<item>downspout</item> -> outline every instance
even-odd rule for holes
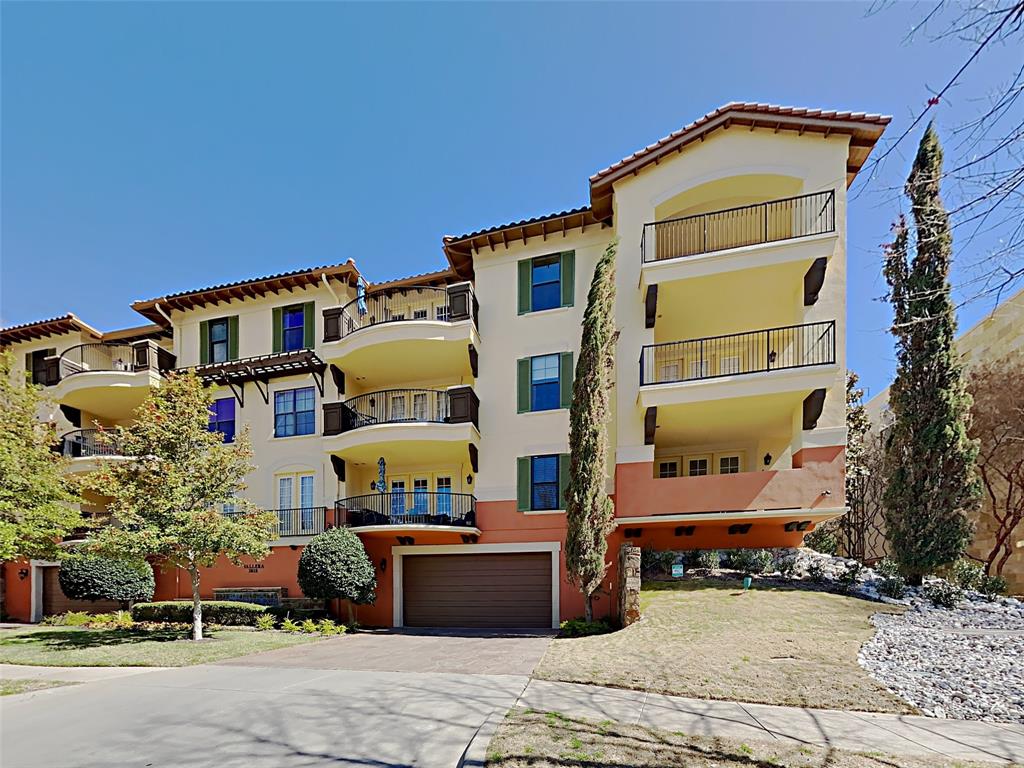
[[[154,307],[162,317],[166,320],[169,325],[173,325],[171,318],[164,310],[158,302],[154,303]]]
[[[338,295],[330,285],[326,273],[321,273],[321,279],[324,285],[331,294],[334,300],[334,305],[339,305],[340,301]]]

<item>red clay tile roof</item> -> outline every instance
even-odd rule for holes
[[[604,223],[595,216],[591,207],[585,206],[568,210],[483,229],[457,236],[444,236],[443,245],[446,256],[454,271],[464,279],[473,279],[472,251],[487,247],[493,249],[497,246],[520,240],[524,242],[530,237],[563,234],[574,229],[584,230],[588,227]]]
[[[447,285],[461,280],[452,268],[433,271],[390,280],[377,283],[369,283],[368,290],[373,291],[404,286],[423,285]]]
[[[12,326],[0,329],[0,346],[5,346],[15,343],[45,338],[49,336],[80,332],[88,333],[98,339],[102,338],[103,334],[82,321],[71,312],[61,316]]]
[[[857,112],[813,109],[749,102],[730,102],[652,144],[593,174],[589,179],[592,184],[637,160],[644,158],[674,142],[730,113],[734,113],[738,116],[776,116],[788,118],[800,118],[805,121],[814,120],[865,123],[885,127],[891,120],[890,116]]]
[[[443,240],[445,253],[453,269],[465,279],[473,276],[472,251],[538,236],[546,236],[555,231],[563,231],[611,221],[613,186],[615,181],[629,174],[635,174],[670,153],[680,151],[691,142],[701,140],[713,131],[728,128],[732,125],[825,134],[842,134],[851,136],[847,164],[847,184],[851,183],[892,117],[858,112],[802,108],[750,102],[731,102],[646,147],[599,171],[589,178],[591,205],[487,228],[457,236],[445,236]]]
[[[156,323],[166,327],[167,321],[156,306],[160,306],[165,310],[185,310],[234,299],[262,296],[270,292],[276,293],[283,289],[306,286],[320,282],[322,275],[352,283],[361,277],[353,260],[349,259],[345,263],[308,268],[181,292],[147,300],[133,302],[131,307]]]

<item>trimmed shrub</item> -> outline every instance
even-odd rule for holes
[[[792,578],[796,575],[797,559],[796,555],[788,552],[779,555],[777,561],[774,566],[784,578]]]
[[[1007,591],[1007,582],[1005,578],[998,576],[983,575],[977,586],[977,590],[987,598],[991,600]]]
[[[819,524],[816,528],[804,536],[804,542],[807,547],[818,552],[832,556],[836,556],[838,549],[838,540],[833,531],[830,527],[824,524]]]
[[[255,625],[258,630],[265,631],[273,630],[275,625],[274,617],[268,613],[264,613],[258,616],[257,616]]]
[[[144,561],[122,560],[86,555],[66,558],[61,564],[58,575],[61,590],[69,598],[77,600],[111,600],[120,602],[125,607],[134,602],[152,600],[155,588],[155,581],[152,567]]]
[[[853,590],[863,569],[863,565],[858,561],[852,561],[846,565],[845,569],[838,576],[837,581],[842,587],[844,591],[849,592]]]
[[[330,529],[313,537],[303,550],[299,559],[297,579],[303,594],[309,598],[325,600],[341,599],[349,602],[351,619],[351,605],[356,604],[371,604],[375,601],[376,581],[374,566],[367,555],[362,541],[350,529],[337,527]]]
[[[885,576],[878,580],[876,587],[877,591],[882,595],[894,599],[900,599],[905,596],[907,589],[907,582],[899,573],[889,576]]]
[[[985,574],[981,564],[966,558],[960,558],[951,565],[948,570],[947,579],[962,589],[965,590],[975,589],[980,583]]]
[[[963,591],[959,586],[943,579],[938,579],[924,584],[922,590],[924,595],[934,606],[950,609],[954,609],[963,597]]]
[[[761,574],[770,571],[774,565],[774,558],[771,552],[765,549],[733,549],[728,554],[728,560],[732,569],[749,574]]]
[[[560,623],[560,635],[564,637],[581,637],[604,634],[612,632],[614,628],[608,619],[601,619],[587,622],[583,617],[573,619],[564,621]]]
[[[250,603],[227,601],[202,601],[204,623],[231,626],[255,626],[259,617],[265,613],[265,606]],[[131,616],[137,622],[191,623],[193,606],[191,601],[179,600],[137,604],[131,608]]]
[[[720,565],[720,553],[716,550],[698,550],[693,553],[692,558],[693,567],[708,569],[717,569]]]
[[[895,561],[889,558],[883,558],[874,565],[874,569],[879,576],[886,578],[900,576],[899,566]]]

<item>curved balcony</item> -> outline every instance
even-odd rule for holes
[[[390,389],[361,394],[341,403],[324,404],[324,436],[330,438],[324,443],[327,450],[346,459],[373,462],[385,447],[391,460],[416,462],[428,456],[432,462],[444,459],[464,460],[467,443],[476,446],[479,440],[479,400],[470,386],[459,386],[444,390],[424,389]]]
[[[95,470],[105,460],[120,458],[121,454],[116,446],[102,440],[98,437],[101,430],[95,429],[76,429],[63,434],[60,439],[60,452],[67,458],[71,459],[70,468],[72,472],[87,472]]]
[[[448,378],[453,376],[476,375],[476,352],[479,342],[476,326],[478,305],[469,282],[444,287],[428,286],[404,286],[373,291],[341,306],[323,310],[325,357],[350,375],[384,386],[410,380],[413,371],[419,379]]]
[[[130,344],[110,342],[89,343],[73,346],[60,355],[46,359],[46,384],[55,387],[54,394],[61,404],[83,410],[105,419],[116,420],[128,418],[148,394],[149,388],[158,383],[162,374],[175,366],[175,356],[148,339]]]
[[[444,493],[421,491],[374,493],[337,500],[335,504],[335,519],[337,525],[347,526],[359,531],[392,533],[398,530],[447,530],[454,529],[463,534],[478,533],[475,495],[464,493]]]

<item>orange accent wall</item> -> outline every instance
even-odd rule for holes
[[[541,542],[558,542],[563,550],[560,556],[560,612],[562,620],[583,615],[583,600],[579,590],[567,581],[564,561],[565,514],[526,515],[518,511],[514,501],[478,502],[479,544]],[[393,618],[393,566],[392,547],[397,546],[397,535],[412,536],[416,545],[444,545],[461,544],[461,537],[447,532],[397,530],[393,533],[377,531],[360,536],[375,567],[378,584],[376,603],[355,608],[359,623],[368,626],[391,626]],[[294,551],[287,547],[274,547],[271,554],[254,573],[223,558],[212,568],[203,568],[201,575],[201,596],[212,600],[214,588],[286,586],[290,597],[302,597],[296,575],[301,546]],[[157,585],[155,600],[186,599],[191,595],[188,573],[171,568],[161,569],[158,565],[155,569]],[[614,533],[610,537],[608,560],[613,564],[604,582],[609,593],[615,583],[615,562],[621,537]],[[610,594],[600,594],[594,602],[595,616],[608,615],[613,604]],[[348,620],[347,605],[331,606],[343,622]],[[472,545],[466,545],[467,554],[472,551]]]
[[[641,535],[631,537],[630,542],[641,547],[649,546],[659,550],[690,550],[756,548],[799,547],[806,532],[785,532],[784,521],[775,519],[762,522],[755,520],[743,520],[752,524],[748,534],[732,535],[728,533],[729,524],[737,521],[718,523],[698,523],[692,536],[675,536],[676,527],[687,525],[684,521],[636,524],[642,531]],[[621,525],[617,531],[624,531]]]
[[[559,542],[561,546],[559,576],[560,618],[564,620],[584,615],[583,599],[578,589],[567,581],[564,554],[565,528],[565,514],[527,515],[517,510],[515,501],[496,501],[492,502],[477,502],[479,544],[542,542]],[[359,621],[369,626],[391,626],[393,618],[393,560],[390,549],[398,544],[394,537],[362,536],[367,552],[377,567],[378,586],[376,603],[372,606],[359,606],[357,612]],[[608,558],[613,564],[606,577],[604,583],[610,593],[615,582],[615,563],[617,555],[616,533],[610,536]],[[416,545],[453,544],[450,537],[424,535],[412,533]],[[597,616],[607,616],[614,604],[610,595],[602,594],[595,600],[594,609]],[[383,558],[387,563],[385,571],[381,572],[380,563]],[[467,554],[472,551],[472,545],[466,545]]]
[[[301,547],[294,550],[287,547],[272,547],[271,554],[251,570],[245,566],[235,566],[226,558],[221,558],[215,566],[201,569],[200,580],[200,594],[203,599],[213,599],[213,589],[218,588],[259,587],[287,587],[289,597],[303,597],[297,581],[297,568]],[[191,599],[189,572],[157,564],[154,568],[156,581],[155,600]]]
[[[616,513],[619,518],[657,514],[675,514],[766,509],[837,507],[845,505],[844,479],[845,449],[841,446],[823,448],[805,449],[794,455],[794,469],[790,469],[695,477],[655,478],[653,462],[616,464]],[[828,497],[821,494],[826,490],[832,491]]]
[[[26,622],[31,621],[32,570],[29,561],[3,562],[5,589],[4,604],[5,618],[12,620]],[[29,574],[23,579],[18,576],[21,569],[28,570]]]

